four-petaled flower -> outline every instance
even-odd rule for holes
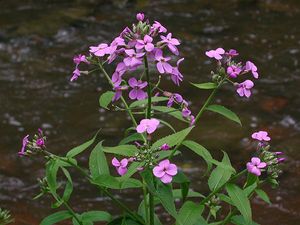
[[[177,66],[172,68],[171,76],[171,80],[178,86],[179,86],[179,82],[180,82],[183,80],[183,76],[179,70],[179,64],[185,59],[183,58],[179,59],[177,62]]]
[[[154,118],[150,119],[143,119],[141,120],[139,125],[137,126],[136,131],[139,133],[147,132],[149,134],[153,133],[156,130],[160,123],[160,121]]]
[[[135,46],[135,48],[139,50],[144,48],[147,52],[151,52],[154,48],[154,46],[152,42],[153,40],[153,38],[148,35],[145,35],[143,40],[137,40],[137,42]]]
[[[26,148],[29,141],[28,139],[29,135],[27,135],[23,138],[22,143],[22,147],[20,151],[18,153],[19,156],[24,156],[26,152]]]
[[[246,96],[248,99],[251,95],[251,88],[253,88],[254,84],[251,80],[247,80],[241,83],[237,84],[237,90],[236,90],[237,92],[241,97]]]
[[[151,30],[150,32],[151,34],[156,32],[161,33],[166,33],[167,31],[167,29],[163,26],[162,26],[160,22],[156,21],[153,22],[155,23],[151,26]]]
[[[218,59],[216,60],[221,60],[222,58],[222,56],[225,52],[226,51],[222,48],[216,48],[218,49],[206,51],[205,53],[208,57]]]
[[[258,79],[259,75],[258,76],[257,68],[254,63],[250,62],[252,61],[247,61],[245,66],[245,70],[247,71],[251,71],[254,78]]]
[[[168,33],[166,37],[162,35],[160,36],[162,40],[161,42],[167,44],[168,47],[171,52],[176,55],[179,55],[179,52],[176,46],[181,44],[180,43],[179,40],[175,38],[172,38],[172,33]]]
[[[172,107],[172,106],[175,100],[177,103],[181,103],[183,101],[183,97],[179,94],[177,93],[172,94],[169,98],[169,99],[167,103],[167,107]]]
[[[254,133],[250,136],[254,139],[260,141],[269,141],[272,139],[268,136],[268,132],[266,131],[259,131]]]
[[[261,174],[261,169],[265,168],[268,165],[264,162],[260,162],[262,161],[257,157],[252,157],[250,162],[247,163],[247,168],[248,172],[249,172],[257,176],[260,176]]]
[[[73,61],[77,66],[82,62],[89,64],[89,61],[87,60],[85,55],[80,54],[78,55],[77,55],[73,57]]]
[[[142,57],[143,57],[145,53],[137,53],[132,49],[129,49],[125,50],[125,52],[128,57],[124,58],[123,62],[124,62],[126,66],[133,68],[134,68],[142,64]]]
[[[175,176],[176,175],[178,171],[177,172],[177,167],[175,164],[169,163],[171,162],[167,159],[162,161],[158,163],[158,165],[153,168],[153,172],[154,176],[160,179],[163,183],[167,184],[172,182],[173,176]]]
[[[145,91],[141,90],[147,86],[147,82],[146,81],[144,82],[140,80],[137,81],[136,78],[132,77],[134,78],[130,78],[128,82],[129,86],[133,89],[129,92],[129,98],[133,100],[135,99],[140,100],[145,99],[147,97],[147,93]]]
[[[91,46],[89,51],[95,55],[95,56],[102,57],[107,54],[110,54],[110,48],[106,43],[102,43],[97,46]]]
[[[159,73],[163,74],[164,73],[172,73],[173,68],[172,67],[168,62],[171,58],[169,57],[163,57],[162,51],[161,49],[157,49],[155,53],[155,58],[157,61],[157,62],[156,66],[159,72]]]
[[[240,74],[242,70],[241,67],[234,65],[232,65],[227,68],[227,73],[231,78],[235,78]]]
[[[114,157],[112,160],[112,164],[115,168],[116,167],[118,174],[122,176],[126,174],[127,172],[128,159],[125,158],[120,161]]]
[[[235,49],[231,49],[227,52],[224,53],[229,57],[234,57],[239,55],[239,54]]]

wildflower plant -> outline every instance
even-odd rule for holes
[[[138,13],[135,22],[131,28],[127,27],[110,43],[102,43],[89,47],[89,53],[85,55],[80,54],[74,57],[75,69],[70,80],[74,82],[82,79],[84,75],[102,73],[112,88],[101,94],[99,101],[101,107],[107,110],[122,111],[130,116],[132,126],[126,129],[124,138],[113,146],[106,146],[104,140],[97,142],[101,132],[96,133],[93,138],[67,152],[65,156],[58,156],[52,153],[46,142],[46,138],[41,129],[31,140],[29,135],[25,136],[19,156],[28,156],[39,153],[44,155],[47,161],[45,178],[40,180],[41,192],[38,197],[48,193],[53,196],[52,208],[58,208],[57,212],[43,219],[41,225],[51,225],[63,220],[70,220],[77,225],[89,225],[101,221],[111,225],[124,224],[161,225],[161,217],[157,214],[156,207],[161,206],[176,225],[237,224],[253,224],[250,202],[255,195],[269,203],[269,199],[262,186],[268,184],[278,186],[278,177],[281,172],[280,165],[284,160],[281,152],[272,152],[269,143],[271,139],[266,131],[258,131],[252,134],[253,141],[257,143],[257,149],[253,151],[253,156],[245,165],[245,170],[239,171],[232,167],[229,157],[225,151],[221,161],[214,159],[209,150],[189,137],[190,133],[199,125],[199,121],[204,112],[209,111],[215,112],[240,125],[241,121],[235,113],[221,105],[213,104],[213,100],[219,89],[226,85],[232,85],[239,96],[249,98],[254,84],[253,80],[259,79],[257,67],[250,61],[243,63],[236,60],[239,54],[234,48],[227,51],[222,48],[206,51],[205,55],[216,62],[216,67],[211,73],[211,81],[206,83],[193,83],[192,86],[212,92],[204,103],[197,111],[192,112],[188,100],[178,93],[163,89],[160,84],[163,78],[179,87],[184,77],[179,67],[184,60],[179,51],[180,41],[159,22],[150,23],[143,13]],[[118,216],[102,211],[75,212],[69,202],[73,189],[71,168],[75,168],[92,185],[96,186],[102,195],[107,196],[123,213]],[[193,152],[206,162],[207,168],[206,176],[209,193],[200,193],[190,189],[190,181],[183,171],[174,161],[175,156],[179,161],[182,153],[189,150]],[[141,196],[139,207],[135,209],[114,196],[115,190],[137,189]],[[89,168],[84,168],[77,160],[78,156],[92,147],[89,159]],[[180,130],[161,118],[161,114],[172,117],[187,126]],[[161,127],[170,128],[170,135],[160,137]],[[115,68],[110,76],[105,69],[109,66]],[[60,182],[62,174],[65,182]]]

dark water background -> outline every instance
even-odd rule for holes
[[[11,210],[18,225],[36,225],[46,215],[52,212],[48,198],[32,201],[32,197],[38,192],[37,179],[44,174],[42,158],[20,159],[16,153],[20,147],[20,140],[27,133],[33,134],[39,126],[43,128],[49,137],[50,150],[58,154],[64,154],[67,150],[89,138],[98,128],[103,127],[102,138],[106,139],[108,144],[113,144],[131,122],[122,114],[105,112],[98,107],[98,97],[101,91],[108,88],[107,82],[95,75],[70,84],[69,80],[73,66],[72,55],[87,51],[88,46],[110,40],[120,32],[123,27],[133,21],[136,12],[143,11],[153,20],[159,20],[177,37],[182,40],[181,52],[186,59],[182,66],[186,81],[178,90],[169,82],[164,82],[164,88],[180,92],[193,102],[192,110],[197,110],[199,105],[208,94],[189,87],[187,81],[201,82],[208,81],[210,69],[214,67],[204,55],[205,50],[218,47],[235,48],[240,52],[242,60],[252,59],[257,65],[262,78],[256,84],[254,95],[249,101],[239,98],[232,89],[222,89],[216,100],[239,113],[244,125],[242,128],[213,114],[207,114],[203,117],[201,127],[194,131],[192,137],[210,149],[217,158],[221,147],[230,155],[236,168],[242,168],[254,150],[247,137],[255,130],[266,129],[271,133],[273,147],[287,154],[288,160],[280,181],[280,188],[275,190],[268,189],[273,205],[267,205],[259,199],[253,199],[254,220],[263,225],[300,225],[300,150],[300,91],[299,67],[300,51],[300,0],[268,0],[264,1],[246,0],[212,1],[208,0],[130,1],[69,1],[65,0],[47,1],[32,1],[0,0],[0,174],[0,206]],[[75,210],[82,211],[89,209],[105,210],[118,212],[107,199],[102,197],[91,187],[79,177],[75,179],[76,190],[72,199]],[[204,193],[208,190],[201,178],[205,169],[203,162],[197,159],[189,152],[177,161],[194,181],[193,188]],[[127,203],[135,207],[140,197],[134,193],[120,192],[117,196],[125,196]],[[86,156],[82,156],[82,163],[86,162]]]

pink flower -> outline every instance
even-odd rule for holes
[[[217,60],[223,59],[222,58],[221,54],[222,56],[225,52],[226,51],[222,48],[216,48],[218,49],[207,51],[205,53],[206,55],[211,58],[215,58]]]
[[[80,54],[78,55],[73,57],[73,61],[77,66],[82,62],[89,64],[89,62],[87,60],[85,55]]]
[[[128,88],[128,86],[123,85],[125,86],[114,85],[113,91],[114,89],[115,93],[112,99],[112,102],[116,101],[120,99],[122,95],[122,91],[129,89]]]
[[[171,164],[169,160],[167,159],[162,161],[159,164],[153,168],[153,172],[154,176],[155,176],[160,179],[163,183],[167,184],[172,182],[173,176],[175,176],[176,175],[178,171],[177,172],[177,167],[175,164]]]
[[[189,117],[191,114],[191,112],[188,108],[184,107],[182,111],[182,116],[185,117]]]
[[[172,73],[172,69],[173,69],[171,65],[167,62],[172,58],[168,57],[163,57],[162,52],[162,50],[161,49],[157,49],[155,55],[155,59],[158,61],[156,65],[157,69],[158,69],[159,73],[163,74],[164,73]]]
[[[150,119],[143,119],[141,120],[139,125],[137,126],[136,131],[139,133],[147,132],[149,134],[153,133],[156,130],[160,123],[160,121],[154,118]]]
[[[172,107],[174,101],[178,102],[176,103],[181,103],[183,101],[183,97],[179,94],[176,93],[172,94],[169,98],[169,99],[167,103],[167,107]]]
[[[151,34],[158,32],[159,33],[166,33],[167,31],[168,30],[157,21],[154,21],[154,24],[151,26],[150,31]]]
[[[177,62],[177,66],[172,68],[171,77],[172,81],[178,86],[179,86],[179,81],[180,83],[183,79],[183,75],[180,73],[179,68],[179,64],[185,59],[183,58],[179,59]]]
[[[240,74],[242,70],[241,67],[234,65],[232,65],[227,68],[227,73],[231,78],[235,78]]]
[[[29,135],[27,135],[23,138],[22,143],[22,147],[20,151],[18,153],[19,156],[24,156],[26,152],[26,147],[29,141],[28,139]]]
[[[160,147],[160,150],[165,150],[165,151],[170,149],[170,146],[166,143],[164,144]]]
[[[45,145],[45,141],[43,137],[40,138],[36,140],[36,145],[39,147],[44,147]]]
[[[253,133],[251,137],[256,140],[261,141],[269,141],[272,139],[268,136],[268,132],[264,131],[260,131]]]
[[[260,176],[261,174],[261,169],[266,167],[268,165],[264,162],[260,162],[262,161],[257,157],[252,157],[251,162],[248,162],[247,164],[247,168],[248,172],[249,172],[257,176]]]
[[[132,77],[134,78],[130,78],[128,82],[130,87],[132,88],[132,89],[129,94],[129,98],[133,100],[136,99],[141,100],[146,98],[147,96],[146,91],[145,93],[142,89],[146,87],[147,86],[147,82],[143,82],[140,80],[137,81],[136,78]]]
[[[91,46],[89,51],[95,55],[95,56],[102,57],[105,55],[110,53],[110,49],[108,45],[104,43],[102,43],[97,46]]]
[[[259,75],[258,76],[257,68],[254,63],[250,62],[252,61],[247,61],[245,66],[245,70],[247,71],[251,71],[254,78],[258,79]]]
[[[135,46],[135,48],[139,50],[144,48],[147,52],[151,52],[154,48],[154,45],[152,44],[153,38],[152,39],[149,35],[145,35],[143,40],[137,40],[137,42]]]
[[[162,35],[160,36],[162,40],[161,42],[167,44],[168,47],[171,52],[176,55],[179,55],[179,52],[176,46],[181,44],[180,43],[177,38],[172,38],[172,33],[169,33],[166,37]]]
[[[143,21],[144,19],[144,13],[139,13],[136,15],[136,19],[139,21]]]
[[[76,81],[80,75],[80,70],[76,67],[74,71],[73,70],[73,74],[70,80],[72,83],[75,79]]]
[[[132,49],[129,49],[125,50],[125,52],[126,53],[128,57],[126,57],[123,61],[127,67],[129,67],[133,68],[138,66],[142,64],[142,59],[141,59],[144,55],[146,53],[137,53]]]
[[[122,176],[126,174],[127,172],[128,159],[125,158],[120,161],[114,157],[112,160],[112,164],[116,169],[118,173],[118,174]]]
[[[253,88],[254,84],[251,80],[247,80],[237,85],[237,90],[236,90],[237,92],[241,97],[246,96],[248,99],[251,95],[251,88]]]
[[[234,57],[239,55],[239,54],[235,49],[231,49],[227,52],[225,52],[226,55],[230,57]]]

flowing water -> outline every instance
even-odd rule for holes
[[[271,132],[273,146],[276,150],[285,152],[288,159],[283,173],[280,178],[280,187],[274,190],[267,188],[273,204],[268,205],[256,197],[252,204],[255,220],[262,225],[293,225],[300,224],[300,171],[300,96],[299,92],[300,78],[299,62],[300,56],[300,2],[296,0],[268,0],[264,1],[244,0],[212,1],[208,0],[128,1],[121,0],[109,1],[99,1],[95,0],[83,1],[59,0],[53,1],[13,0],[7,1],[1,0],[0,5],[0,152],[1,157],[0,170],[0,207],[6,208],[12,211],[18,225],[36,225],[46,215],[53,211],[50,206],[50,198],[43,198],[33,202],[32,197],[38,192],[37,179],[44,174],[43,159],[39,157],[19,159],[16,153],[20,147],[20,139],[28,133],[33,134],[39,126],[44,129],[49,139],[50,151],[63,155],[67,150],[91,137],[98,128],[102,127],[101,138],[106,140],[106,144],[114,144],[130,122],[122,113],[108,113],[99,109],[98,98],[102,90],[108,89],[108,85],[103,78],[96,75],[82,78],[71,84],[69,80],[73,67],[72,58],[75,53],[87,52],[88,46],[111,40],[126,25],[133,21],[136,12],[143,11],[152,19],[159,20],[177,37],[182,40],[181,51],[186,60],[182,65],[185,81],[178,90],[169,81],[163,82],[164,88],[182,93],[192,102],[192,110],[196,111],[208,93],[190,87],[187,81],[204,82],[210,78],[209,71],[215,67],[204,55],[205,50],[218,47],[235,48],[240,52],[242,60],[252,59],[258,66],[261,77],[256,83],[254,94],[250,100],[240,99],[232,88],[225,88],[217,95],[217,102],[225,105],[239,114],[243,123],[242,128],[214,114],[207,113],[202,119],[200,128],[193,132],[192,138],[198,141],[211,150],[216,157],[220,159],[220,149],[226,150],[231,157],[235,167],[241,170],[254,150],[249,138],[250,133],[261,128]],[[73,195],[72,200],[75,210],[82,211],[89,209],[105,210],[119,212],[110,202],[80,178],[74,178],[76,192]],[[204,163],[187,151],[177,162],[194,181],[193,188],[206,194],[208,189],[203,183]],[[125,198],[129,205],[136,206],[140,199],[136,193],[125,191],[116,193],[118,197]],[[81,163],[87,163],[87,154],[80,158]]]

